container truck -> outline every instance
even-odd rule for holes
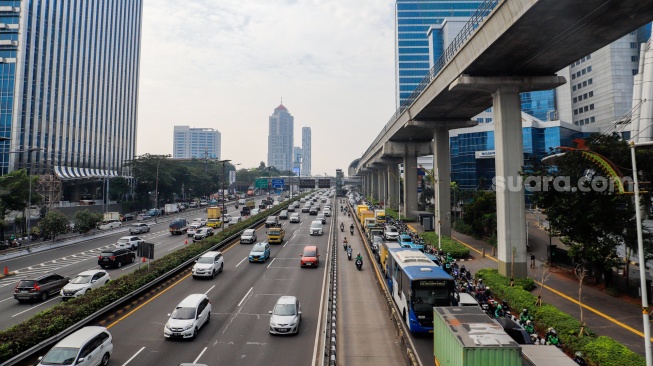
[[[381,210],[383,209],[379,210],[375,210],[374,213],[376,221],[379,226],[383,226],[385,224],[386,220],[386,214],[385,210]]]
[[[434,307],[433,330],[435,366],[482,366],[491,365],[514,366],[522,366],[521,347],[492,319],[479,307]]]
[[[178,213],[179,211],[179,207],[177,203],[171,203],[169,204],[165,204],[164,210],[166,215],[167,214]]]
[[[207,210],[207,215],[208,219],[207,222],[207,226],[214,228],[218,228],[222,226],[222,216],[220,207],[208,207]]]

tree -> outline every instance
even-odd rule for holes
[[[130,187],[128,182],[126,178],[121,177],[117,177],[110,180],[110,191],[112,195],[119,197],[119,199],[125,195],[130,192]]]
[[[74,216],[75,229],[79,231],[79,233],[86,233],[92,229],[96,227],[97,223],[102,220],[103,216],[102,214],[93,212],[87,209],[83,210],[77,211]]]
[[[55,210],[50,210],[46,215],[40,222],[40,227],[41,231],[45,237],[50,237],[53,242],[56,238],[56,236],[67,232],[69,225],[68,218],[60,212]]]
[[[583,282],[587,274],[587,270],[583,266],[582,264],[578,264],[575,269],[575,274],[579,282],[578,295],[578,300],[580,312],[580,321],[581,325],[578,337],[582,337],[585,332],[586,323],[584,319],[583,307],[582,294],[582,288]]]
[[[463,215],[463,221],[472,227],[476,236],[483,237],[490,237],[494,235],[496,230],[496,193],[489,191],[476,191],[471,202],[465,205],[465,209]]]
[[[41,196],[36,193],[35,189],[37,185],[37,176],[27,176],[27,169],[20,169],[0,177],[0,221],[4,222],[7,212],[12,211],[18,211],[22,212],[27,208],[29,195],[29,180],[32,179],[32,205],[41,201]],[[4,241],[4,224],[0,228],[0,238]]]

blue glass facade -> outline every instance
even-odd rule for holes
[[[477,189],[490,189],[495,175],[495,162],[493,156],[483,157],[477,157],[476,151],[495,151],[494,136],[494,131],[489,128],[482,131],[476,131],[472,129],[466,133],[459,133],[450,137],[451,159],[451,180],[457,182],[459,187],[470,190]],[[580,131],[562,126],[554,122],[550,127],[544,123],[522,128],[524,157],[535,155],[542,158],[547,155],[550,148],[555,148],[559,146],[572,146],[572,139],[587,136]]]
[[[0,0],[0,22],[16,26],[0,28],[0,109],[0,136],[10,135],[11,143],[0,144],[0,167],[3,173],[28,166],[35,173],[51,173],[55,167],[110,170],[122,173],[123,163],[135,156],[137,105],[142,11],[142,0],[102,0],[94,1],[46,0],[12,1]],[[8,151],[24,151],[29,148],[41,148],[39,152],[7,154]]]

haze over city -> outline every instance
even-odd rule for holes
[[[334,174],[336,168],[344,168],[361,155],[394,112],[394,2],[367,0],[353,2],[342,0],[323,2],[313,0],[281,1],[260,0],[190,1],[155,0],[144,3],[139,101],[137,154],[172,154],[173,125],[218,129],[222,134],[222,157],[248,168],[267,160],[268,118],[282,101],[295,119],[295,146],[301,146],[301,127],[312,127],[312,171],[314,175]]]

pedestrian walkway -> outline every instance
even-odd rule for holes
[[[338,275],[337,360],[337,365],[378,366],[393,366],[405,364],[399,345],[395,328],[391,321],[384,298],[375,283],[377,279],[375,273],[358,232],[350,235],[349,228],[353,221],[353,217],[348,217],[338,212],[339,222],[343,222],[345,227],[344,233],[338,229],[338,248],[341,252],[338,256]],[[341,242],[345,236],[352,247],[352,259],[349,261]],[[355,256],[360,252],[364,259],[363,269],[359,272],[355,265]],[[339,203],[334,211],[339,211]]]
[[[609,336],[640,355],[644,355],[643,329],[641,307],[631,300],[621,297],[615,297],[584,283],[582,290],[582,299],[584,319],[590,329],[599,335]],[[545,282],[542,297],[543,301],[580,320],[580,304],[578,300],[579,285],[577,280],[567,274],[568,269],[560,268],[551,268],[551,274]],[[492,255],[492,246],[485,242],[452,230],[452,237],[470,248],[474,260],[465,263],[466,268],[470,269],[473,273],[483,268],[498,268],[497,261]],[[530,246],[539,252],[542,245],[547,245],[544,238],[548,236],[535,232],[541,228],[529,229]],[[536,257],[535,269],[529,269],[529,276],[535,280],[539,286],[532,293],[538,295],[541,278],[542,265],[545,258]],[[419,233],[425,231],[419,224],[410,224]],[[485,259],[481,255],[483,248],[487,254]]]

